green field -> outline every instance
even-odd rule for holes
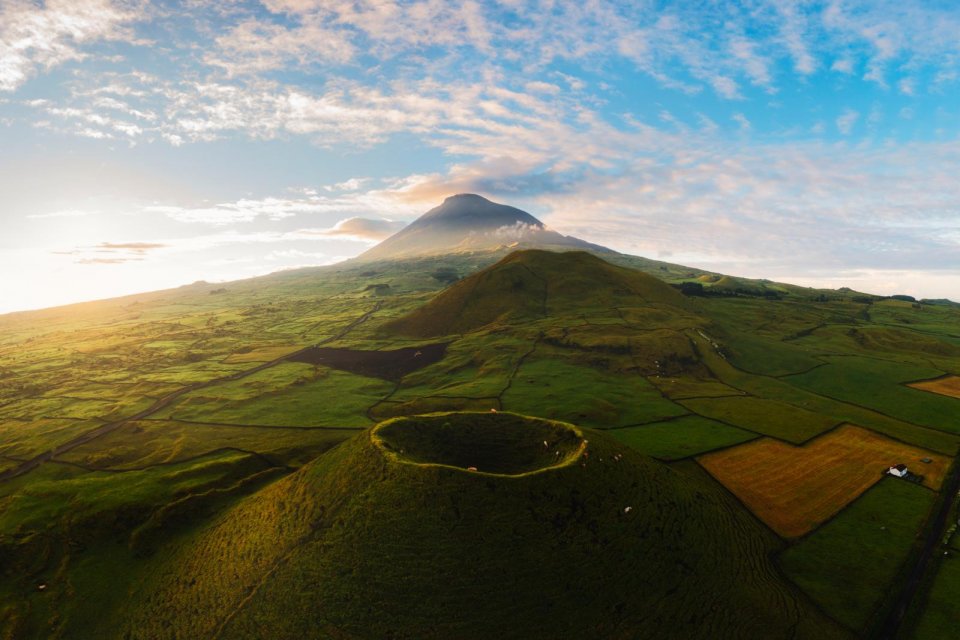
[[[933,502],[934,494],[926,489],[897,479],[887,478],[877,484],[833,519],[784,553],[780,559],[781,565],[788,576],[815,599],[828,613],[853,630],[860,630],[866,627],[906,559],[917,532]]]
[[[753,433],[696,415],[688,415],[666,421],[656,422],[635,427],[611,430],[610,434],[618,440],[644,454],[663,460],[674,460],[694,456],[704,452],[739,444],[760,437]]]
[[[168,597],[170,581],[204,559],[198,548],[227,559],[232,537],[251,526],[244,513],[270,522],[240,546],[254,556],[230,560],[244,576],[260,573],[278,550],[263,551],[262,541],[306,535],[307,496],[342,491],[332,467],[346,455],[342,442],[382,419],[442,410],[509,411],[575,423],[644,467],[681,459],[665,481],[678,493],[656,497],[649,520],[679,527],[648,550],[653,556],[686,540],[689,547],[661,577],[699,571],[727,553],[731,576],[747,572],[778,594],[777,605],[762,588],[749,597],[788,617],[817,605],[856,635],[893,583],[936,494],[910,484],[884,480],[834,518],[785,550],[779,559],[794,588],[763,558],[787,546],[711,478],[682,459],[740,445],[763,435],[798,445],[844,422],[952,457],[960,447],[960,400],[908,388],[904,383],[960,372],[960,313],[955,307],[910,304],[785,285],[715,277],[686,267],[609,254],[616,269],[587,254],[516,253],[490,271],[483,270],[508,255],[504,250],[360,265],[348,263],[219,285],[204,284],[51,310],[0,316],[0,475],[0,519],[0,638],[118,637],[126,621],[150,616],[146,597]],[[368,351],[423,345],[423,338],[449,344],[444,358],[392,381],[277,358],[312,345]],[[340,594],[295,587],[337,574],[319,559],[316,571],[290,564],[276,575],[290,601],[262,614],[295,616],[317,597],[362,617]],[[932,639],[954,614],[955,573],[944,560],[918,634]],[[630,577],[589,595],[591,610],[611,612],[649,585]],[[670,509],[692,495],[694,501],[722,504],[721,512],[683,529]],[[668,285],[705,276],[715,295],[686,298]],[[398,503],[371,490],[348,509],[353,519],[369,504],[390,512]],[[684,591],[691,618],[677,629],[701,629],[700,607],[721,607]],[[447,510],[427,520],[435,538],[461,530]],[[747,545],[733,552],[706,542],[708,529]],[[341,551],[373,585],[375,570],[342,545]],[[518,525],[489,505],[486,515],[508,535]],[[340,529],[322,544],[347,545],[352,532]],[[726,619],[715,637],[736,637],[741,628]],[[571,539],[558,555],[582,553],[584,541]],[[827,635],[846,633],[823,620],[810,623]],[[236,620],[237,633],[252,633],[254,617]],[[328,622],[360,635],[333,611]],[[728,589],[720,577],[705,576],[712,589]],[[451,272],[462,278],[452,286],[435,274]],[[223,574],[216,583],[232,590],[234,577]],[[612,474],[603,489],[620,496]],[[209,592],[211,610],[228,606]],[[560,637],[569,627],[545,625]]]

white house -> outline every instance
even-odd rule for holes
[[[887,471],[888,474],[898,477],[905,477],[908,472],[907,466],[901,463],[890,467]]]

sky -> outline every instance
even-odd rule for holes
[[[629,253],[725,273],[818,286],[960,301],[960,4],[904,0],[607,2],[595,0],[302,0],[145,2],[138,0],[0,0],[0,313],[176,286],[198,280],[225,281],[353,257],[454,193],[471,192],[527,210],[557,231]]]

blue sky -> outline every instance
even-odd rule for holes
[[[0,312],[173,286],[198,280],[225,280],[350,258],[453,193],[470,191],[529,210],[554,229],[623,251],[739,275],[874,292],[960,299],[960,15],[954,2],[802,1],[695,2],[298,0],[145,2],[121,0],[0,1],[0,269],[17,277],[0,279]]]

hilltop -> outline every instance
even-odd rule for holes
[[[219,637],[255,638],[268,628],[272,637],[294,637],[458,639],[592,637],[725,638],[786,637],[795,629],[801,637],[844,638],[841,631],[797,597],[779,577],[764,553],[760,529],[715,491],[634,452],[601,433],[586,434],[572,425],[503,413],[445,413],[386,421],[360,434],[294,474],[238,504],[187,545],[183,544],[136,598],[127,638]]]
[[[592,254],[583,251],[553,252],[533,249],[513,252],[496,263],[454,284],[433,298],[424,306],[388,325],[398,333],[419,336],[436,336],[470,332],[496,322],[516,322],[547,317],[552,314],[573,314],[578,308],[652,305],[664,305],[684,309],[690,305],[677,290],[648,274],[611,264]]]
[[[476,194],[458,194],[445,199],[441,205],[430,210],[406,227],[356,258],[357,261],[383,260],[473,251],[486,251],[509,248],[539,247],[588,249],[611,253],[609,249],[549,230],[542,222],[530,214],[517,208],[496,203]]]

